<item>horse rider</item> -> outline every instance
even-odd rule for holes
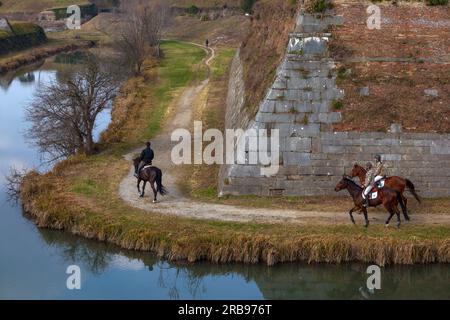
[[[365,204],[364,205],[366,208],[369,207],[369,194],[372,189],[373,188],[375,183],[381,179],[385,173],[384,174],[385,170],[384,164],[381,160],[381,156],[377,154],[374,159],[375,159],[375,165],[374,167],[370,161],[366,165],[366,170],[367,170],[364,187]]]
[[[138,174],[143,167],[148,165],[152,165],[152,161],[154,158],[154,152],[151,148],[151,143],[149,142],[146,143],[146,148],[143,150],[142,151],[140,157],[140,161],[139,165],[135,167],[135,172],[134,176],[138,178]]]

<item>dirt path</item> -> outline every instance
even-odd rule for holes
[[[132,206],[149,212],[205,219],[214,219],[223,221],[254,222],[284,222],[304,224],[308,223],[329,224],[350,224],[349,216],[344,212],[326,212],[249,208],[196,201],[184,197],[178,186],[177,173],[181,170],[172,163],[170,156],[172,147],[177,143],[170,142],[170,137],[173,130],[179,128],[185,128],[189,129],[192,124],[193,105],[198,95],[209,83],[209,78],[197,85],[188,87],[177,100],[173,116],[168,122],[161,134],[151,140],[156,156],[154,163],[163,171],[163,184],[169,190],[169,194],[163,197],[158,195],[159,202],[155,204],[152,203],[153,194],[151,189],[148,185],[145,198],[140,198],[136,186],[136,179],[133,175],[134,168],[130,167],[130,172],[122,181],[119,188],[119,194],[122,199]],[[431,215],[415,215],[408,224],[450,224],[450,216],[443,214],[435,214]],[[369,215],[371,222],[379,224],[386,220],[387,214],[371,213]],[[209,53],[204,63],[209,66],[215,55],[214,49],[195,44]],[[124,155],[127,160],[131,161],[133,157],[140,152],[141,148]],[[363,224],[363,218],[355,213],[355,218],[358,224]],[[395,216],[392,221],[392,225],[395,225]]]

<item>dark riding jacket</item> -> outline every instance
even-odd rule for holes
[[[146,164],[151,164],[153,159],[154,159],[154,154],[153,150],[149,147],[147,147],[141,152],[140,161],[144,162]]]

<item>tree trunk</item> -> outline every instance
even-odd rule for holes
[[[87,131],[86,139],[85,143],[85,147],[84,147],[86,155],[92,155],[94,152],[94,144],[93,135],[92,130],[93,132],[92,126],[89,125],[89,126],[86,131]]]

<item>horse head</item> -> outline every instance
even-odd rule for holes
[[[342,190],[347,188],[348,186],[348,180],[351,180],[351,176],[350,178],[349,176],[344,174],[342,179],[336,185],[334,190],[337,192],[341,191]]]
[[[355,163],[352,168],[352,170],[350,174],[350,177],[356,177],[365,176],[366,172],[366,170],[361,166],[356,163]]]

